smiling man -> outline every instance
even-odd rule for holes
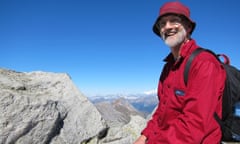
[[[222,106],[222,98],[226,74],[223,68],[214,56],[207,52],[200,53],[193,61],[189,73],[187,87],[184,83],[184,78],[183,76],[185,65],[191,53],[199,47],[194,39],[190,37],[196,25],[194,21],[190,19],[190,12],[189,8],[178,1],[174,2],[166,2],[160,9],[159,16],[154,24],[153,29],[154,33],[160,37],[170,49],[170,54],[165,59],[166,63],[161,74],[158,87],[158,92],[159,104],[151,119],[147,124],[146,128],[142,132],[140,137],[136,140],[134,144],[218,144],[221,140],[221,130],[220,126],[214,117],[214,113],[217,113],[221,118]]]

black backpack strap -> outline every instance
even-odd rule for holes
[[[200,52],[204,51],[206,50],[202,48],[198,48],[192,52],[186,63],[184,71],[184,82],[187,87],[188,75],[189,71],[191,66],[191,64],[193,60]]]
[[[187,87],[188,75],[189,71],[191,66],[191,64],[193,60],[200,52],[204,51],[208,52],[214,56],[215,56],[216,59],[221,63],[222,63],[220,59],[219,60],[219,55],[217,55],[212,51],[208,49],[205,49],[200,47],[198,48],[192,52],[186,63],[184,71],[184,82]]]

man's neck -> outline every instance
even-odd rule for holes
[[[171,53],[173,54],[175,60],[176,59],[179,57],[180,53],[180,46],[176,46],[176,47],[169,48],[171,49]]]
[[[179,45],[178,45],[174,47],[169,48],[171,49],[171,53],[172,53],[175,59],[179,58],[182,46],[190,40],[188,39],[187,38],[184,42]]]

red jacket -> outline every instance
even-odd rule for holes
[[[220,143],[221,137],[221,130],[219,125],[214,118],[215,111],[221,118],[222,106],[222,98],[226,74],[224,69],[214,56],[206,52],[201,53],[193,60],[189,73],[187,87],[185,86],[184,81],[183,73],[185,66],[187,60],[192,51],[198,47],[193,39],[189,41],[180,48],[180,58],[175,61],[172,54],[171,54],[165,59],[166,63],[160,77],[158,88],[158,92],[159,104],[155,112],[145,128],[142,132],[148,139],[148,144],[215,144]]]

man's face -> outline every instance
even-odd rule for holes
[[[170,47],[174,47],[178,46],[182,43],[187,39],[187,32],[184,26],[184,22],[183,21],[179,16],[173,15],[168,15],[163,17],[159,20],[158,24],[160,31],[161,38],[163,39],[167,46],[168,45]]]

